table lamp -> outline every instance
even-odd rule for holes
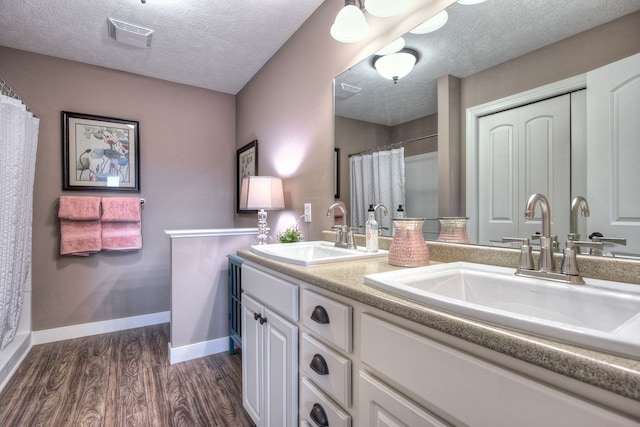
[[[240,202],[240,209],[245,210],[259,210],[258,215],[258,225],[259,233],[257,239],[259,244],[267,244],[270,238],[269,233],[269,228],[267,224],[267,210],[279,210],[285,207],[284,202],[282,182],[281,178],[266,176],[249,176],[243,178],[241,183]]]

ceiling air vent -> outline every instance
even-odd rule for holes
[[[152,35],[154,30],[149,29],[110,18],[108,18],[108,31],[110,37],[121,43],[140,48],[148,48],[151,44]]]
[[[345,83],[340,83],[340,89],[335,90],[335,95],[336,99],[345,100],[349,98],[357,93],[361,90],[361,88]]]

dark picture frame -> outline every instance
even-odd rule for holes
[[[334,148],[334,198],[339,200],[340,196],[340,148]]]
[[[240,195],[242,182],[242,178],[246,176],[258,176],[258,140],[256,139],[237,150],[236,157],[236,213],[253,213],[257,212],[256,210],[242,209],[240,207]]]
[[[139,166],[140,162],[139,147],[139,121],[62,111],[63,173],[63,190],[75,190],[140,192]]]

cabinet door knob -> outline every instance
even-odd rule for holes
[[[253,318],[254,316],[254,320],[259,320],[261,317],[262,316],[258,313],[254,313]]]
[[[262,325],[267,322],[267,318],[265,317],[261,317],[259,321],[261,325]]]
[[[328,324],[330,323],[329,318],[329,316],[325,308],[319,305],[314,308],[314,309],[311,315],[311,319],[316,322],[322,324]]]
[[[322,427],[328,427],[329,423],[328,418],[325,411],[321,405],[317,403],[315,403],[310,413],[310,418],[315,422],[317,426]]]
[[[329,370],[326,362],[324,358],[319,354],[315,354],[312,359],[311,363],[310,364],[310,368],[315,372],[320,375],[327,375],[329,374]]]

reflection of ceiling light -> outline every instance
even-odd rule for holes
[[[448,20],[448,14],[446,10],[443,10],[437,14],[423,23],[419,25],[410,31],[410,33],[415,34],[424,34],[436,31],[444,26]]]
[[[108,32],[109,36],[119,42],[129,45],[142,48],[146,48],[150,47],[153,30],[130,24],[110,18],[108,18]]]
[[[411,0],[365,0],[365,8],[367,12],[374,16],[381,17],[388,17],[396,15],[402,12],[409,4]]]
[[[487,0],[458,0],[457,4],[458,3],[464,5],[473,5],[485,2]]]
[[[356,42],[365,38],[369,30],[369,27],[366,21],[363,13],[355,4],[355,0],[345,0],[345,6],[340,11],[336,17],[335,21],[330,30],[331,36],[338,41],[347,43]]]
[[[337,15],[333,25],[330,30],[330,34],[335,40],[346,43],[357,42],[365,38],[369,30],[369,26],[366,21],[363,13],[366,6],[366,11],[373,16],[386,17],[396,15],[404,10],[410,2],[410,0],[345,0],[345,5]],[[362,6],[364,1],[365,7]]]
[[[381,49],[375,53],[375,55],[384,56],[382,55],[387,55],[398,52],[403,49],[405,45],[405,40],[401,37],[400,37],[394,41]]]
[[[400,79],[409,74],[412,70],[418,59],[418,54],[416,50],[404,48],[399,52],[388,55],[374,57],[373,61],[373,65],[382,77],[391,80],[395,83]]]

